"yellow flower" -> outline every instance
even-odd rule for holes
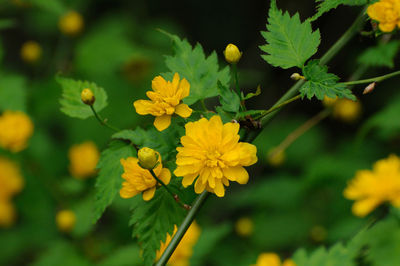
[[[74,227],[76,223],[76,216],[74,212],[70,210],[60,210],[56,215],[56,223],[59,230],[63,232],[70,232]]]
[[[227,62],[231,64],[235,64],[238,63],[241,58],[242,54],[242,52],[240,52],[237,46],[233,44],[228,44],[225,49],[224,51],[224,55]]]
[[[201,230],[197,223],[193,222],[190,226],[170,258],[167,265],[172,266],[188,266],[190,257],[191,257],[193,252],[193,248],[197,241],[200,235]],[[159,260],[161,256],[167,247],[171,240],[171,237],[168,233],[165,243],[161,243],[160,250],[156,254],[156,260]],[[173,235],[177,232],[177,227],[175,227]]]
[[[239,236],[245,237],[250,236],[253,232],[253,223],[251,219],[247,217],[242,217],[236,222],[235,226],[235,230]]]
[[[123,198],[130,198],[140,193],[142,193],[143,200],[148,201],[152,199],[155,193],[157,182],[155,178],[151,175],[150,171],[141,167],[138,163],[138,159],[133,157],[129,157],[126,159],[121,159],[120,161],[124,169],[124,173],[122,174],[122,178],[126,180],[122,185],[123,186],[120,191],[120,196]],[[157,177],[167,185],[170,181],[171,175],[169,169],[162,167],[161,156],[157,156],[159,157],[159,163],[156,168],[152,169]]]
[[[31,120],[25,113],[18,111],[5,111],[0,117],[0,146],[13,152],[18,152],[26,148],[28,139],[30,138],[33,133],[34,126]]]
[[[33,41],[28,41],[24,43],[21,48],[21,57],[25,62],[29,63],[33,63],[37,61],[41,56],[42,52],[42,50],[40,46],[37,42]]]
[[[269,164],[270,165],[274,167],[278,167],[282,165],[285,161],[286,157],[285,151],[283,150],[275,151],[275,149],[271,149],[267,155],[267,161]]]
[[[400,27],[400,0],[382,0],[373,4],[368,7],[367,12],[370,18],[379,22],[379,29],[383,32],[389,32],[393,31],[396,27]]]
[[[14,224],[16,217],[15,209],[12,203],[8,200],[4,200],[0,199],[0,227],[9,227]]]
[[[327,96],[325,96],[323,100],[323,105],[326,107],[333,107],[335,103],[336,103],[338,99],[337,97],[333,98],[331,98]]]
[[[360,217],[364,217],[372,211],[379,205],[385,202],[389,202],[396,207],[400,207],[400,158],[395,155],[390,155],[388,158],[377,161],[373,166],[373,170],[361,170],[357,172],[355,178],[348,183],[348,185],[344,191],[344,196],[348,199],[357,201],[353,205],[352,210],[355,215]]]
[[[92,176],[96,173],[96,166],[98,162],[100,155],[96,145],[92,141],[88,141],[83,143],[74,145],[69,149],[69,155],[70,164],[69,168],[71,175],[76,178],[81,179]]]
[[[81,99],[84,104],[89,105],[93,105],[95,101],[95,97],[91,89],[87,88],[86,88],[82,90],[81,95]]]
[[[82,16],[78,12],[74,11],[70,11],[65,14],[59,19],[59,27],[60,31],[66,35],[74,36],[78,34],[82,31],[84,24],[84,22]]]
[[[13,196],[21,191],[24,185],[24,181],[22,177],[18,166],[13,162],[8,159],[0,157],[0,201],[9,200]]]
[[[354,101],[347,99],[339,99],[334,103],[333,110],[333,116],[336,118],[348,123],[354,122],[356,120],[360,117],[362,109],[361,104],[359,101]]]
[[[286,259],[282,264],[278,255],[274,253],[261,253],[258,258],[256,264],[253,266],[296,266],[296,265],[293,260],[289,259]]]
[[[180,80],[180,75],[176,72],[171,83],[160,76],[155,77],[152,81],[152,91],[148,91],[146,94],[150,100],[138,100],[134,102],[134,106],[138,114],[143,115],[151,114],[156,117],[154,121],[154,126],[160,131],[168,128],[171,122],[171,117],[174,113],[184,118],[190,117],[192,110],[187,104],[181,103],[181,100],[188,96],[190,91],[190,83],[185,79]]]
[[[150,148],[146,147],[142,147],[138,152],[138,156],[139,164],[142,168],[147,169],[149,170],[154,168],[156,165],[158,161],[159,154],[154,150]]]
[[[256,150],[256,146],[248,143],[239,142],[239,123],[230,123],[223,124],[219,116],[214,116],[209,120],[203,118],[195,122],[190,122],[185,125],[186,135],[181,138],[182,147],[177,148],[178,153],[176,162],[177,167],[174,173],[177,176],[183,177],[182,183],[185,188],[190,185],[197,179],[194,186],[195,192],[199,194],[206,189],[211,192],[215,193],[218,197],[223,197],[225,193],[224,185],[229,187],[229,181],[235,181],[242,185],[248,183],[249,175],[243,166],[249,166],[257,162]]]

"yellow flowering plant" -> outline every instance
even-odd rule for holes
[[[400,260],[400,182],[399,135],[400,94],[397,90],[400,42],[396,33],[400,23],[400,0],[357,0],[315,1],[316,14],[307,18],[302,14],[282,10],[287,2],[271,0],[260,34],[247,26],[257,22],[258,3],[225,6],[223,11],[212,1],[198,2],[195,6],[201,19],[190,4],[184,6],[173,3],[168,10],[161,1],[154,4],[116,0],[111,8],[93,0],[72,1],[14,0],[2,7],[0,50],[0,231],[0,265],[129,265],[180,266],[199,265],[334,266],[397,265]],[[176,21],[185,20],[184,29],[172,19],[152,19],[159,10],[166,16],[170,9],[177,14]],[[185,22],[189,16],[202,32],[191,32],[187,39],[168,32],[182,32],[194,25]],[[290,9],[309,10],[304,2],[291,1]],[[191,41],[195,36],[202,38],[204,45]],[[360,14],[352,18],[357,8]]]

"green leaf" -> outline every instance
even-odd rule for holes
[[[301,23],[298,12],[291,18],[288,12],[283,13],[282,11],[277,9],[276,0],[272,0],[268,18],[267,31],[261,33],[267,42],[268,43],[259,48],[267,54],[262,56],[262,58],[275,67],[280,67],[286,69],[296,66],[302,68],[304,64],[311,56],[315,54],[320,43],[320,35],[319,30],[312,31],[311,23],[308,20]]]
[[[239,111],[240,104],[240,100],[239,95],[226,86],[223,86],[219,81],[218,83],[218,87],[220,98],[220,102],[224,111],[235,113]]]
[[[131,244],[133,245],[129,245],[116,249],[109,253],[111,254],[96,265],[99,266],[139,266],[143,265],[143,261],[141,257],[140,256],[140,251],[139,247],[135,244]]]
[[[243,100],[246,100],[252,98],[261,94],[261,88],[259,84],[256,89],[256,92],[252,93],[248,93],[247,95],[243,97]]]
[[[50,0],[52,1],[44,0],[30,0],[29,2],[33,5],[46,11],[51,12],[57,15],[61,15],[66,12],[66,8],[61,0]]]
[[[100,170],[97,178],[95,187],[96,191],[94,206],[94,222],[96,222],[101,216],[107,207],[111,204],[121,188],[122,180],[121,176],[123,172],[123,168],[120,162],[120,158],[126,158],[130,156],[134,156],[134,152],[133,147],[121,141],[115,140],[110,143],[108,148],[102,152],[100,158],[99,162],[97,166]]]
[[[393,41],[383,44],[378,44],[377,46],[369,48],[360,55],[358,59],[358,63],[368,67],[379,67],[386,66],[384,67],[394,68],[394,59],[399,49],[400,45],[400,41]]]
[[[107,106],[107,95],[103,88],[99,87],[95,83],[86,81],[75,80],[61,77],[57,75],[56,80],[62,87],[62,97],[60,100],[61,107],[60,110],[68,116],[83,119],[93,116],[93,113],[89,106],[85,104],[81,100],[81,91],[86,88],[90,88],[93,92],[95,97],[95,102],[93,106],[96,112],[101,112],[100,111]]]
[[[141,195],[136,196],[132,211],[130,225],[133,225],[133,231],[132,235],[137,238],[143,252],[144,265],[152,265],[156,257],[156,251],[159,250],[161,242],[165,242],[167,233],[172,235],[175,225],[180,226],[186,212],[163,187],[157,189],[154,198],[147,202],[143,201]],[[177,190],[178,184],[172,182],[168,185],[175,193]]]
[[[229,69],[227,66],[221,70],[219,70],[218,62],[215,50],[210,56],[206,57],[202,47],[199,43],[193,48],[186,39],[181,40],[178,36],[161,31],[172,39],[173,43],[174,56],[166,56],[165,63],[171,72],[163,74],[164,77],[170,80],[175,72],[179,73],[181,78],[186,78],[190,84],[190,95],[183,100],[184,103],[191,105],[201,99],[213,97],[218,95],[218,89],[217,82],[220,81],[223,86],[228,86],[230,79]]]
[[[307,80],[305,84],[301,87],[300,92],[302,97],[307,96],[308,99],[310,99],[315,95],[319,100],[323,100],[325,95],[331,98],[339,97],[340,98],[347,98],[352,100],[356,100],[356,97],[352,93],[344,84],[338,83],[339,79],[340,78],[335,75],[327,72],[329,68],[319,65],[319,60],[312,60],[305,66],[303,70],[303,74]]]
[[[367,4],[369,0],[315,0],[318,4],[317,8],[317,12],[309,21],[313,21],[317,19],[322,15],[327,12],[338,7],[340,5],[358,6]]]
[[[327,251],[324,247],[319,248],[315,251],[308,255],[306,251],[303,249],[296,251],[292,258],[297,266],[319,266],[323,265],[336,266],[350,266],[357,265],[352,261],[356,255],[352,252],[351,252],[340,243],[338,243],[331,248]]]
[[[0,110],[4,111],[5,110],[15,110],[26,111],[26,100],[27,96],[26,87],[26,79],[22,76],[11,74],[6,74],[2,73],[0,76]]]

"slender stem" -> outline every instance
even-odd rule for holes
[[[261,113],[260,117],[254,119],[259,119],[276,110],[296,100],[302,97],[301,96],[300,94],[298,95],[293,97],[288,100],[285,101],[277,105],[275,105],[269,109]]]
[[[395,72],[381,76],[376,77],[367,79],[351,81],[346,82],[342,82],[342,84],[348,85],[365,84],[371,83],[374,82],[380,82],[387,79],[400,75],[400,71],[397,71]]]
[[[205,104],[205,100],[203,99],[201,99],[200,102],[202,106],[202,107],[206,113],[207,111],[208,113],[208,110]]]
[[[197,213],[200,209],[203,204],[210,194],[209,192],[205,191],[197,197],[191,209],[187,214],[182,223],[179,227],[176,233],[173,237],[171,241],[159,260],[155,264],[155,266],[161,266],[165,265],[183,237],[185,233],[193,221]]]
[[[114,131],[118,132],[121,130],[117,128],[108,124],[105,120],[101,118],[97,112],[95,110],[93,106],[94,105],[90,105],[90,107],[94,115],[101,125],[105,126],[109,128]]]
[[[180,200],[179,196],[171,191],[165,183],[160,179],[157,176],[152,169],[149,170],[150,172],[154,179],[155,178],[157,182],[161,184],[174,199],[181,207],[187,210],[190,210],[192,206],[182,203]]]
[[[234,78],[235,88],[241,100],[241,93],[238,80],[237,69],[237,65],[235,64],[233,64],[231,65]]]
[[[323,65],[327,64],[349,41],[356,33],[360,30],[364,23],[365,13],[365,7],[353,23],[348,29],[335,43],[320,59],[320,64]],[[296,83],[277,101],[275,105],[277,105],[285,101],[294,96],[305,82],[304,80],[301,80]],[[263,126],[267,124],[273,117],[276,111],[264,116],[261,120],[261,125]],[[255,134],[254,138],[259,134]]]

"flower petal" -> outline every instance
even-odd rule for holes
[[[185,97],[189,96],[190,90],[190,85],[188,81],[184,78],[183,78],[180,83],[179,88],[181,91],[181,99],[185,98]]]
[[[146,115],[151,113],[151,109],[153,105],[154,104],[150,101],[146,100],[138,100],[133,103],[133,104],[135,108],[137,113],[141,115]]]
[[[153,187],[147,190],[142,193],[143,200],[148,201],[152,199],[155,193],[156,189],[156,187]]]
[[[189,175],[185,175],[182,180],[182,184],[185,188],[192,184],[197,176],[199,175],[195,174],[191,174]]]
[[[167,81],[161,76],[156,76],[152,81],[152,87],[153,91],[158,92],[163,91],[167,85]]]
[[[158,131],[162,131],[169,127],[169,126],[171,122],[171,116],[169,115],[163,115],[161,116],[157,116],[154,121],[154,125]]]
[[[125,198],[125,199],[133,197],[138,194],[139,194],[139,191],[138,191],[131,186],[128,182],[123,182],[123,188],[120,189],[120,194],[121,198]]]
[[[192,109],[186,104],[180,103],[182,104],[177,105],[175,109],[175,113],[180,116],[184,118],[186,118],[190,116],[192,112]]]
[[[225,189],[221,181],[222,180],[217,180],[216,185],[215,183],[214,193],[219,197],[223,197],[225,194]]]
[[[163,181],[166,185],[169,184],[171,178],[171,174],[169,170],[170,169],[164,168],[162,168],[161,172],[158,177],[161,181]]]
[[[238,182],[240,184],[246,184],[248,181],[249,177],[248,173],[243,167],[239,166],[235,166],[235,167],[224,168],[223,171],[225,177],[229,180]]]
[[[195,184],[194,188],[196,193],[199,194],[203,192],[206,186],[201,182],[200,178],[198,178],[195,183]]]

